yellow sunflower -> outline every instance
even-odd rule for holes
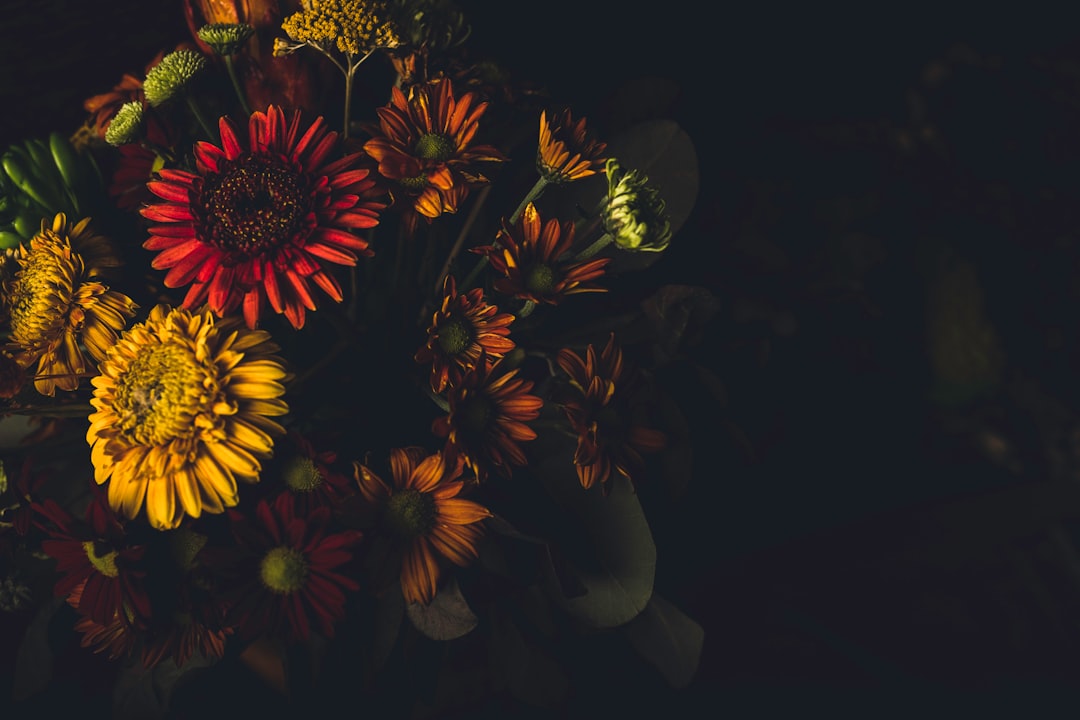
[[[110,243],[91,229],[89,217],[71,225],[63,213],[57,213],[50,224],[43,219],[40,232],[27,243],[16,248],[12,257],[13,276],[2,286],[2,303],[10,333],[8,349],[23,368],[37,364],[34,386],[42,395],[53,396],[56,389],[71,391],[77,389],[81,377],[91,374],[92,366],[86,355],[96,362],[102,360],[138,307],[129,297],[110,289],[102,280],[109,270],[120,265]]]
[[[193,312],[160,304],[151,311],[148,320],[129,329],[99,365],[100,375],[91,381],[94,388],[88,438],[97,484],[108,482],[108,503],[126,518],[135,518],[144,506],[151,526],[160,529],[177,528],[184,516],[199,517],[202,512],[220,513],[238,503],[238,482],[257,483],[263,461],[271,456],[274,438],[285,430],[270,417],[286,415],[288,408],[282,398],[287,371],[268,332],[248,329],[237,318],[217,319],[207,308]]]

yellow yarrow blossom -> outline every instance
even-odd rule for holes
[[[346,55],[365,55],[378,48],[396,48],[401,42],[390,20],[387,3],[367,0],[309,0],[301,10],[286,18],[281,27],[292,40],[327,50],[334,47]],[[281,54],[285,47],[280,48],[275,43],[275,54]]]
[[[8,351],[24,369],[38,363],[34,386],[42,395],[53,396],[56,390],[72,391],[77,389],[81,377],[91,374],[93,362],[102,360],[138,307],[129,297],[111,289],[101,281],[107,271],[120,265],[110,243],[91,229],[89,217],[70,225],[65,214],[57,213],[50,224],[43,219],[40,232],[12,252],[13,274],[0,289],[0,301],[9,329]]]
[[[108,503],[125,518],[135,518],[145,506],[147,520],[157,529],[176,529],[186,515],[197,518],[204,512],[219,513],[238,504],[238,482],[255,483],[260,479],[261,461],[272,456],[273,438],[285,431],[273,418],[287,414],[289,408],[281,398],[288,374],[267,331],[247,329],[239,318],[217,319],[207,308],[195,313],[161,304],[152,309],[147,320],[130,328],[110,351],[92,382],[94,389],[87,436],[97,484],[108,483]]]

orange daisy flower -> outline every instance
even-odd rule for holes
[[[266,113],[256,112],[250,116],[246,148],[229,117],[220,118],[221,148],[205,141],[195,144],[196,172],[164,168],[147,187],[164,202],[145,206],[140,213],[153,223],[145,248],[159,252],[151,266],[169,270],[163,283],[171,289],[191,284],[182,306],[192,310],[207,301],[213,313],[221,317],[241,307],[249,328],[255,329],[266,301],[297,330],[305,324],[305,310],[316,310],[312,284],[338,303],[343,299],[341,287],[330,266],[355,266],[358,255],[373,256],[369,243],[355,232],[375,226],[384,204],[370,198],[375,185],[367,170],[358,166],[363,154],[355,152],[328,163],[339,138],[320,116],[303,132],[299,111],[293,111],[287,120],[281,108],[271,105]]]
[[[487,183],[488,179],[477,170],[476,163],[505,161],[506,157],[492,145],[474,144],[480,119],[488,107],[488,102],[479,102],[476,93],[469,92],[454,98],[451,79],[443,79],[411,86],[407,94],[394,86],[390,105],[376,110],[379,117],[379,127],[369,127],[370,138],[364,145],[364,150],[377,161],[379,174],[397,186],[411,201],[413,210],[430,220],[446,212],[454,212],[462,197],[461,188]]]
[[[431,366],[430,385],[433,392],[442,393],[448,385],[458,383],[467,372],[477,365],[482,355],[486,355],[490,362],[496,361],[515,348],[515,344],[509,337],[509,326],[515,318],[512,314],[498,312],[497,306],[484,302],[482,289],[476,288],[458,295],[454,276],[448,275],[444,282],[443,300],[440,309],[434,313],[432,322],[427,331],[427,341],[413,356],[417,363]]]
[[[441,451],[428,455],[418,446],[390,450],[391,486],[363,464],[354,461],[355,476],[364,499],[382,510],[385,527],[405,546],[399,581],[407,603],[429,604],[434,597],[443,574],[442,557],[463,568],[478,557],[477,545],[482,533],[482,521],[493,514],[485,507],[475,502],[458,497],[466,485],[461,478],[464,466],[461,457],[451,458]]]
[[[587,129],[584,117],[574,122],[569,109],[564,109],[548,120],[546,111],[541,112],[538,150],[536,164],[538,172],[548,183],[561,184],[584,178],[604,170],[606,159],[604,155],[607,148],[606,144],[595,139]]]
[[[449,414],[434,421],[432,429],[436,436],[447,438],[447,452],[459,453],[480,481],[485,480],[489,466],[509,478],[512,465],[524,466],[527,462],[519,442],[535,440],[537,433],[524,423],[537,418],[544,401],[539,397],[530,393],[535,383],[518,377],[518,368],[507,371],[501,367],[501,361],[494,363],[481,361],[457,384],[451,386],[448,396]]]
[[[560,223],[554,218],[542,223],[541,218],[534,205],[529,202],[513,230],[504,223],[496,238],[496,244],[473,248],[473,252],[486,255],[494,269],[504,276],[494,281],[493,287],[497,292],[538,303],[557,304],[567,295],[590,292],[607,292],[606,288],[591,283],[604,274],[611,258],[599,258],[576,262],[571,259],[562,259],[570,250],[574,242],[574,222]]]
[[[558,403],[578,438],[574,459],[580,483],[586,490],[599,482],[605,491],[613,470],[633,481],[644,474],[643,453],[658,451],[666,446],[666,436],[660,431],[648,428],[639,422],[641,403],[640,386],[636,384],[634,376],[624,367],[622,351],[612,334],[602,351],[598,355],[593,345],[588,345],[585,359],[569,349],[561,349],[556,362],[569,378],[569,387]]]

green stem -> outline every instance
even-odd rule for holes
[[[353,78],[356,66],[350,65],[345,77],[344,110],[342,140],[347,139],[349,135],[350,115]]]
[[[206,120],[195,99],[192,95],[185,93],[184,95],[188,106],[192,112],[202,129],[210,141],[216,141],[217,135]]]
[[[606,233],[599,238],[575,256],[574,260],[583,260],[591,258],[608,245],[614,240],[614,236],[609,233]]]
[[[246,94],[241,85],[238,77],[232,55],[227,55],[223,58],[231,81],[245,115],[251,116],[251,110],[246,99]]]
[[[528,317],[536,307],[536,303],[531,300],[527,300],[518,311],[516,314],[517,319]]]

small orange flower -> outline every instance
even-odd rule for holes
[[[612,335],[599,355],[592,344],[588,345],[585,360],[568,348],[561,350],[556,361],[569,378],[569,388],[559,404],[578,439],[574,460],[581,485],[587,489],[598,483],[606,490],[613,469],[632,481],[641,477],[644,471],[644,462],[641,453],[658,451],[666,446],[666,437],[662,432],[645,427],[638,422],[637,411],[641,409],[639,386],[634,383],[634,377],[624,368],[622,352]]]
[[[543,403],[540,397],[530,394],[534,382],[517,377],[518,369],[504,370],[501,361],[491,364],[482,360],[457,384],[452,386],[448,395],[449,414],[434,421],[432,430],[436,436],[447,438],[447,452],[459,453],[480,481],[485,480],[489,467],[506,476],[511,476],[511,465],[523,466],[528,463],[519,443],[534,440],[537,433],[525,423],[537,418]]]
[[[479,102],[476,93],[469,92],[456,99],[453,94],[452,81],[446,78],[429,83],[411,86],[407,94],[397,87],[392,88],[391,104],[376,110],[380,125],[368,128],[372,136],[364,145],[364,150],[377,161],[379,174],[397,186],[411,201],[412,209],[429,220],[446,212],[454,212],[462,197],[461,189],[489,182],[476,167],[479,162],[504,162],[505,156],[492,145],[474,144],[480,119],[488,107],[488,102]]]
[[[587,129],[584,117],[574,122],[569,109],[564,109],[554,115],[549,123],[546,111],[541,113],[538,151],[536,163],[537,169],[543,178],[554,184],[561,184],[584,178],[604,170],[606,144],[595,139]]]
[[[440,556],[463,568],[478,557],[477,545],[483,530],[482,521],[492,515],[485,507],[473,501],[458,497],[464,488],[462,458],[452,459],[442,452],[427,455],[418,447],[391,449],[390,460],[392,485],[387,483],[363,464],[354,461],[354,471],[361,493],[366,500],[382,509],[385,526],[404,545],[400,581],[406,602],[429,604],[434,597],[443,572]]]
[[[611,258],[599,258],[576,262],[571,259],[560,259],[572,248],[575,233],[573,221],[561,225],[555,218],[543,223],[534,205],[529,203],[515,227],[511,229],[505,223],[497,235],[495,245],[474,248],[473,251],[487,256],[493,268],[504,276],[494,281],[494,289],[498,292],[538,303],[557,304],[567,295],[590,292],[607,292],[605,288],[590,282],[602,276]]]
[[[509,326],[515,318],[510,313],[499,313],[497,306],[485,303],[481,289],[476,288],[458,295],[453,276],[448,275],[444,283],[443,301],[439,310],[435,312],[427,333],[426,343],[415,354],[416,363],[431,366],[430,381],[431,389],[437,393],[443,392],[448,385],[458,383],[464,374],[477,365],[484,353],[490,362],[497,361],[516,346],[509,338]]]

